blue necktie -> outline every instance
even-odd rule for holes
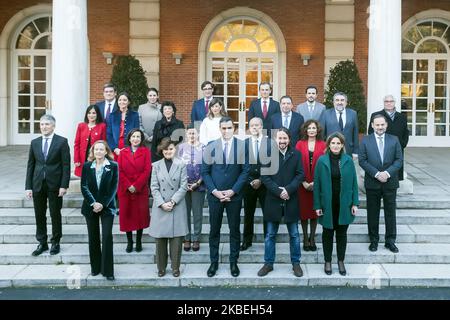
[[[48,139],[50,138],[45,138],[44,148],[43,153],[45,161],[47,159],[48,151]]]
[[[339,112],[339,126],[341,131],[343,131],[344,127],[343,125],[342,112]]]
[[[258,140],[255,140],[255,158],[257,162],[258,164],[259,162],[259,149]]]
[[[288,121],[288,117],[286,114],[284,117],[284,122],[283,127],[286,127],[284,128],[289,129]]]

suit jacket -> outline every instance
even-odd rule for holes
[[[195,123],[197,121],[203,121],[206,116],[205,107],[205,100],[203,97],[202,99],[196,100],[193,103],[191,113],[191,123]]]
[[[80,167],[76,167],[74,172],[76,176],[81,177],[83,165],[86,159],[86,155],[88,146],[88,143],[91,147],[95,141],[102,140],[106,140],[106,124],[102,122],[89,129],[88,124],[84,122],[80,122],[77,128],[76,135],[74,143],[74,163],[81,163]]]
[[[92,205],[95,202],[100,202],[103,206],[101,213],[113,215],[116,213],[116,206],[115,197],[118,185],[118,164],[111,160],[109,160],[110,164],[105,166],[101,179],[100,186],[99,188],[97,184],[95,168],[91,168],[92,162],[88,161],[83,166],[81,181],[81,190],[84,200],[82,206],[81,213],[86,216],[92,216],[100,213],[94,213]]]
[[[375,115],[380,114],[384,116],[387,120],[388,125],[386,133],[397,136],[401,145],[402,149],[406,148],[409,140],[409,132],[407,124],[407,119],[405,115],[395,111],[394,122],[390,117],[384,109],[378,112],[374,112],[371,116],[368,128],[368,135],[372,134],[374,131],[371,125],[373,119]]]
[[[266,118],[263,117],[262,109],[261,104],[261,98],[252,101],[250,107],[248,111],[248,121],[255,117],[260,117],[263,121],[263,129],[265,129],[269,130],[270,128],[271,122],[271,118],[273,115],[281,112],[279,102],[275,101],[276,100],[270,99],[270,100],[268,108],[268,112]],[[270,136],[270,132],[267,132],[267,135]]]
[[[282,216],[284,216],[284,222],[287,223],[295,222],[299,220],[298,188],[300,184],[304,179],[304,175],[301,158],[301,154],[296,150],[290,146],[289,146],[284,157],[278,149],[276,149],[278,155],[274,155],[275,157],[279,157],[279,168],[275,174],[271,175],[262,175],[261,178],[263,183],[267,189],[264,207],[264,221],[277,222],[281,221]],[[288,200],[283,200],[279,197],[282,191],[279,187],[284,187],[288,192],[290,199]]]
[[[303,117],[305,122],[311,119],[319,120],[322,113],[326,108],[323,104],[317,101],[316,100],[312,115],[309,111],[308,103],[306,102],[299,104],[296,109],[296,112],[301,114]]]
[[[226,163],[223,163],[223,152],[221,139],[213,141],[205,148],[202,165],[201,174],[207,188],[208,200],[220,202],[212,193],[215,189],[220,191],[232,189],[235,193],[231,199],[231,201],[241,201],[243,196],[242,190],[248,179],[250,167],[245,158],[245,145],[244,141],[233,138],[232,146]]]
[[[118,147],[119,140],[120,134],[120,128],[122,113],[118,110],[111,114],[107,121],[107,140],[108,144],[112,151]],[[138,130],[140,127],[139,116],[138,112],[133,111],[128,109],[125,120],[125,127],[124,138],[126,143],[126,137],[129,132],[133,129],[137,128]]]
[[[345,140],[345,149],[347,154],[358,154],[359,146],[358,120],[356,111],[349,108],[345,108],[346,116],[346,121],[343,132],[340,129],[337,117],[336,116],[335,108],[334,107],[323,111],[319,121],[323,129],[323,134],[325,138],[332,134],[332,133],[339,132],[343,133]]]
[[[301,128],[304,122],[303,116],[298,113],[292,111],[292,115],[290,123],[288,129],[291,135],[291,141],[290,143],[292,147],[295,147],[297,142],[300,138],[301,130]],[[273,115],[271,119],[271,129],[278,129],[282,127],[282,114],[280,113],[276,113],[278,114]],[[270,133],[273,134],[273,132]]]
[[[269,154],[270,142],[267,137],[262,137],[261,140],[259,150],[259,156],[257,157],[255,156],[254,147],[251,136],[245,140],[245,147],[247,160],[249,164],[249,173],[247,182],[248,184],[256,179],[260,179],[261,175],[261,166],[265,159],[267,159]]]
[[[375,134],[371,134],[363,137],[360,148],[359,155],[359,165],[365,170],[365,177],[364,181],[366,189],[379,189],[383,186],[384,188],[394,189],[399,187],[398,171],[401,168],[403,159],[401,146],[396,136],[388,134],[385,134],[383,163],[381,160],[376,139]],[[383,184],[375,178],[376,172],[382,172],[385,171],[389,172],[390,177],[387,182]]]
[[[103,100],[95,103],[99,108],[102,115],[102,118],[105,123],[107,123],[106,119],[105,118],[105,100]],[[114,112],[119,110],[117,97],[116,100],[112,110],[110,113],[110,115]]]
[[[27,165],[26,184],[25,189],[35,192],[39,192],[41,190],[44,179],[45,179],[49,191],[58,191],[61,187],[66,189],[69,187],[70,175],[70,164],[71,160],[70,155],[70,150],[67,139],[58,135],[54,134],[52,141],[47,154],[47,159],[45,159],[42,150],[42,136],[32,140],[30,145],[29,156]]]
[[[188,228],[185,197],[187,190],[187,176],[186,165],[178,158],[175,157],[168,173],[164,159],[153,163],[151,179],[151,186],[153,201],[151,216],[151,222],[149,230],[150,236],[157,238],[170,238],[184,236],[188,233]],[[171,200],[175,201],[176,205],[171,212],[167,212],[159,208],[162,204]]]

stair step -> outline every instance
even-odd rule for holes
[[[414,265],[402,264],[346,264],[347,276],[342,276],[338,274],[336,265],[333,265],[333,273],[330,277],[323,273],[323,264],[301,264],[305,276],[300,278],[294,277],[291,264],[274,264],[274,270],[265,277],[258,277],[257,272],[263,264],[259,264],[240,264],[241,275],[235,278],[230,275],[228,264],[220,264],[217,275],[211,278],[205,277],[209,264],[182,264],[180,270],[182,275],[178,278],[173,277],[169,268],[166,277],[158,278],[156,264],[115,265],[115,281],[108,281],[100,275],[94,277],[90,275],[90,265],[26,265],[0,266],[0,287],[80,287],[116,287],[120,286],[185,287],[197,286],[201,287],[222,286],[314,286],[373,286],[379,288],[391,286],[412,287],[450,287],[450,264],[418,264]]]

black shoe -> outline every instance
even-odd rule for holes
[[[257,275],[260,277],[266,276],[269,272],[273,271],[273,266],[268,264],[264,264],[262,268],[258,271]]]
[[[373,242],[372,242],[369,247],[369,250],[373,252],[377,251],[378,247],[378,244]]]
[[[303,247],[303,251],[310,251],[310,246],[309,245],[305,245],[304,243]]]
[[[100,272],[91,272],[91,276],[96,276],[100,274]]]
[[[325,274],[330,275],[332,274],[332,271],[331,262],[325,262],[324,266],[324,270]]]
[[[128,242],[126,249],[127,254],[128,253],[131,253],[133,249],[133,242]]]
[[[338,265],[339,273],[343,276],[347,275],[346,274],[346,271],[345,266],[343,261],[338,261]]]
[[[49,249],[47,243],[43,244],[40,244],[38,245],[36,250],[32,252],[33,257],[34,256],[38,256]]]
[[[115,277],[113,276],[107,276],[106,279],[110,281],[114,281],[115,279]]]
[[[240,251],[244,251],[248,249],[248,248],[252,246],[252,243],[247,243],[245,242],[241,245],[240,250]]]
[[[136,242],[136,244],[135,248],[136,252],[141,252],[143,250],[142,247],[142,243],[140,242]]]
[[[294,265],[293,263],[293,267],[294,275],[297,277],[302,277],[303,275],[303,270],[301,268],[299,263],[295,263]]]
[[[59,253],[60,251],[60,247],[59,243],[55,243],[53,244],[52,245],[50,251],[50,255],[55,255]]]
[[[210,266],[207,271],[207,276],[209,277],[213,277],[216,273],[218,269],[218,262],[212,262]]]
[[[238,277],[240,273],[240,271],[238,267],[237,263],[230,263],[230,271],[232,276],[234,277]]]
[[[398,253],[399,251],[399,250],[394,243],[389,243],[385,244],[385,247],[390,250],[390,251],[394,253]]]

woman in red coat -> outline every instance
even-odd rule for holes
[[[313,210],[313,197],[314,171],[318,158],[324,154],[327,145],[322,140],[321,134],[322,130],[318,121],[311,119],[304,123],[301,130],[301,137],[296,145],[296,149],[301,153],[303,168],[305,176],[305,181],[299,186],[299,198],[300,216],[304,239],[303,242],[303,247],[304,251],[316,251],[317,247],[315,243],[315,235],[317,224],[317,216],[315,210]],[[308,219],[310,222],[310,235],[308,238]]]
[[[120,231],[126,232],[128,242],[126,252],[130,253],[133,249],[132,231],[137,231],[136,238],[136,252],[142,251],[142,237],[143,229],[149,227],[150,220],[149,203],[149,189],[148,185],[151,169],[151,155],[149,149],[144,146],[144,133],[139,129],[132,129],[127,136],[127,143],[129,147],[122,149],[118,158],[119,170],[119,181],[118,194],[120,214],[119,217],[120,227]]]
[[[83,165],[87,158],[91,146],[98,140],[106,140],[106,125],[103,121],[101,113],[97,105],[91,105],[87,107],[84,118],[84,122],[79,123],[77,129],[74,144],[74,161],[75,169],[74,174],[79,177],[81,177]]]

